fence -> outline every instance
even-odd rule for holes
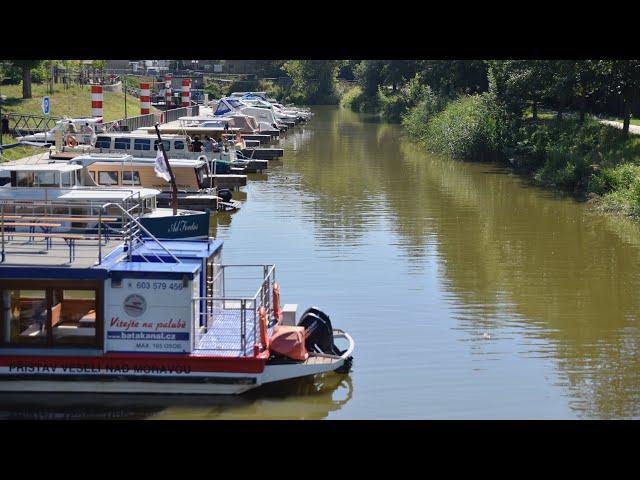
[[[21,136],[39,132],[43,132],[51,130],[55,126],[56,122],[62,119],[61,117],[57,117],[33,115],[10,113],[4,115],[9,120],[8,131],[2,133],[9,133]]]
[[[104,128],[106,132],[119,131],[132,131],[141,128],[148,127],[152,127],[157,123],[165,123],[176,120],[180,117],[185,116],[197,116],[199,113],[199,106],[196,105],[191,107],[187,107],[169,110],[164,112],[156,112],[146,115],[136,116],[105,123]]]

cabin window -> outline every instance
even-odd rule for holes
[[[23,345],[46,344],[48,340],[47,326],[49,313],[46,290],[30,290],[8,289],[1,291],[2,316],[1,320],[2,328],[2,339],[4,344]]]
[[[118,185],[118,171],[99,171],[98,174],[99,181],[98,182],[99,185],[104,185],[108,186],[113,185]]]
[[[136,150],[149,151],[151,142],[149,139],[135,139],[134,142],[134,150]]]
[[[95,147],[95,148],[99,148],[110,149],[111,147],[111,139],[110,137],[102,136],[98,136],[96,140]]]
[[[180,140],[176,140],[174,143],[174,149],[177,150],[184,150],[185,146],[184,142]]]
[[[164,150],[166,152],[170,151],[170,141],[166,140],[163,140]],[[154,150],[157,151],[158,149],[157,144],[158,146],[159,141],[155,139],[154,144]]]
[[[8,289],[0,290],[0,340],[4,346],[57,346],[66,345],[95,347],[99,344],[96,332],[97,290],[91,289],[79,289],[48,288],[39,290],[19,289]]]
[[[138,171],[123,171],[122,174],[123,185],[141,185],[140,174]]]
[[[53,345],[97,346],[96,327],[96,290],[80,290],[52,289],[52,317],[51,326]]]
[[[115,140],[115,144],[114,148],[117,149],[130,150],[131,140],[130,138],[116,138]]]
[[[32,187],[34,182],[34,176],[33,172],[16,172],[16,187]]]
[[[44,172],[35,172],[34,180],[36,185],[42,187],[58,187],[59,185],[58,181],[56,178],[56,172],[50,171],[46,171]]]
[[[93,171],[89,171],[89,174],[94,183],[95,183],[95,172]]]
[[[75,172],[64,172],[61,174],[62,182],[62,186],[64,187],[68,187],[73,186],[74,182],[73,181],[74,176],[73,173]]]

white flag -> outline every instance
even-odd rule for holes
[[[163,154],[159,145],[158,146],[157,154],[155,162],[154,170],[157,176],[163,179],[168,182],[170,181],[170,176],[167,167],[165,163]]]

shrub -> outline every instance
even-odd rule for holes
[[[360,108],[363,98],[363,92],[361,87],[355,86],[344,93],[341,99],[340,103],[341,107],[351,109],[352,111],[359,112]]]
[[[448,104],[445,109],[431,117],[424,133],[424,139],[431,150],[447,154],[455,158],[485,160],[497,158],[502,151],[504,140],[504,121],[500,117],[500,111],[490,93],[481,95],[463,96]]]

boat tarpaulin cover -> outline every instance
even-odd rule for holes
[[[294,360],[298,360],[303,361],[308,359],[308,353],[305,344],[305,327],[284,326],[280,325],[275,328],[269,343],[269,349],[273,352],[283,355]]]

